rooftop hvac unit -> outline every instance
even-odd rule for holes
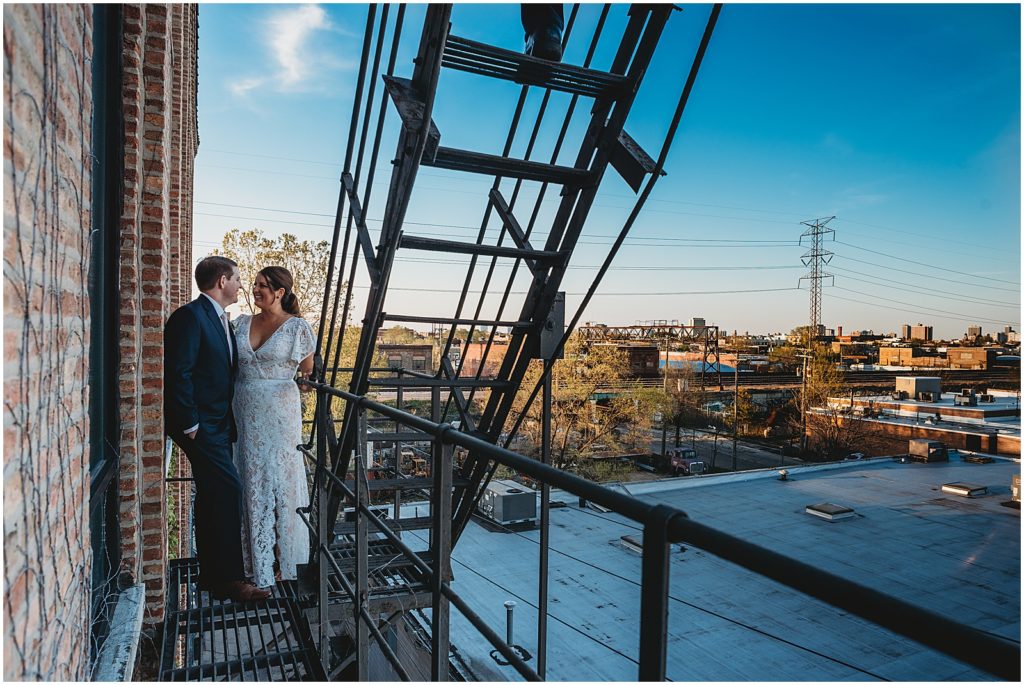
[[[963,396],[970,396],[974,395],[974,391],[973,388],[967,387],[963,387],[961,393],[959,393]]]
[[[941,461],[943,462],[948,461],[948,450],[942,442],[923,438],[912,438],[909,442],[909,455],[911,459],[918,461],[932,462]]]
[[[935,402],[935,393],[927,391],[923,391],[919,393],[918,398],[920,401],[927,402]]]
[[[1021,478],[1020,474],[1013,474],[1011,484],[1012,501],[1021,502],[1021,483],[1020,485]]]
[[[492,481],[485,490],[478,504],[478,510],[487,517],[503,525],[536,521],[536,495],[535,491],[528,489],[513,481]]]
[[[978,401],[985,403],[995,403],[995,397],[990,394],[983,394],[978,396]]]
[[[978,401],[976,396],[972,395],[958,395],[954,397],[954,404],[958,406],[976,406]]]
[[[898,390],[891,394],[892,399],[897,400],[904,400],[908,398],[908,391]]]

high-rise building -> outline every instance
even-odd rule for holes
[[[911,337],[911,326],[908,324],[902,324],[900,331],[900,338],[904,340],[909,340]]]
[[[930,341],[933,339],[933,326],[918,323],[917,325],[910,327],[910,334],[909,338],[917,340]]]
[[[983,334],[981,325],[974,325],[967,328],[966,338],[972,340],[979,337]]]

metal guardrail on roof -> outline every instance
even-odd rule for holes
[[[406,546],[392,528],[369,510],[358,472],[352,489],[327,469],[329,418],[323,409],[317,413],[317,451],[303,450],[316,467],[322,491],[329,482],[357,504],[357,523],[370,524],[391,541],[427,580],[437,625],[447,626],[447,603],[453,604],[525,679],[541,679],[450,587],[444,577],[447,572],[450,552],[450,527],[444,532],[450,516],[452,451],[455,446],[473,450],[540,483],[560,488],[643,525],[639,666],[638,680],[648,681],[665,679],[670,544],[684,542],[934,649],[1002,679],[1020,681],[1020,649],[1018,645],[752,543],[691,519],[684,511],[662,504],[651,504],[549,466],[456,429],[323,384],[303,381],[319,393],[350,401],[363,414],[369,411],[432,437],[437,468],[431,469],[436,487],[431,502],[436,529],[429,562]],[[400,676],[407,673],[376,628],[362,601],[367,595],[364,560],[355,585],[345,582],[345,592],[352,598],[355,621],[368,629]],[[315,538],[314,552],[343,577],[329,542],[330,531],[322,514],[314,524],[309,517],[312,507],[299,510]],[[432,658],[439,669],[448,657],[447,635],[434,635]],[[320,608],[327,606],[326,567],[321,563]]]

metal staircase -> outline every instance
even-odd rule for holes
[[[530,361],[539,358],[544,327],[601,182],[614,156],[632,158],[636,167],[650,173],[654,164],[635,144],[626,146],[623,128],[635,96],[673,6],[667,5],[633,6],[610,72],[549,62],[449,34],[450,6],[438,5],[429,7],[411,80],[384,75],[384,87],[402,122],[379,243],[372,245],[353,175],[345,173],[342,181],[371,285],[349,392],[363,396],[370,388],[369,370],[375,356],[377,335],[384,322],[428,322],[450,326],[449,344],[457,326],[511,327],[512,337],[498,376],[492,379],[474,378],[473,387],[485,386],[490,392],[483,415],[475,423],[462,396],[461,366],[453,369],[446,356],[435,381],[451,391],[463,428],[494,442],[501,432]],[[589,125],[572,167],[445,147],[440,144],[442,134],[430,118],[438,82],[445,69],[456,69],[488,78],[503,79],[538,87],[594,99]],[[522,263],[532,275],[532,285],[519,314],[509,321],[487,320],[464,316],[386,315],[384,308],[396,253],[408,250],[467,255]],[[496,177],[487,200],[503,226],[495,243],[485,242],[483,231],[474,243],[409,235],[403,229],[403,220],[420,165]],[[528,181],[558,186],[562,198],[544,246],[534,246],[498,186],[501,179],[514,179],[518,186]],[[462,469],[454,514],[453,543],[468,520],[493,465],[471,452]],[[347,402],[337,443],[334,474],[344,477],[358,444],[354,402]],[[388,386],[387,379],[374,379],[374,386]],[[331,513],[337,512],[337,499],[331,501]],[[507,235],[511,245],[501,244]]]
[[[392,438],[391,460],[370,472],[367,451],[367,392],[394,392],[401,411],[403,391],[430,391],[432,422],[459,421],[459,431],[493,445],[503,433],[531,362],[539,359],[549,369],[569,334],[552,310],[563,308],[562,282],[608,167],[614,168],[634,191],[663,172],[655,162],[623,128],[674,5],[653,4],[614,8],[628,14],[608,72],[589,68],[612,6],[603,6],[583,66],[550,62],[450,34],[451,5],[428,6],[410,79],[393,73],[406,7],[399,5],[386,69],[381,69],[390,6],[384,6],[374,42],[375,5],[369,11],[339,199],[319,335],[319,382],[336,389],[339,373],[351,373],[346,393],[318,393],[316,449],[306,445],[305,454],[317,467],[307,522],[321,546],[313,551],[310,568],[320,571],[320,590],[332,598],[310,613],[335,677],[354,660],[363,669],[368,635],[353,618],[353,602],[377,615],[382,607],[404,612],[430,606],[440,622],[433,630],[433,655],[447,655],[446,614],[438,604],[439,585],[452,577],[447,559],[498,464],[484,449],[464,449],[456,465],[451,445],[443,445],[443,433],[411,432],[396,421],[393,430],[373,438],[376,443]],[[444,133],[433,120],[438,84],[448,69],[522,85],[502,155],[442,146]],[[429,237],[405,232],[405,217],[421,166],[493,177],[479,231],[474,241]],[[395,256],[418,251],[471,257],[456,312],[386,313],[388,286],[399,267]],[[437,373],[425,374],[403,369],[391,374],[376,368],[379,329],[388,321],[448,328]],[[386,111],[396,112],[401,123],[379,236],[375,245],[366,221]],[[370,282],[353,368],[339,369],[352,299],[352,287],[360,261]],[[553,91],[572,96],[557,141],[544,162],[535,160],[538,130]],[[454,363],[448,358],[458,327],[490,331],[483,359],[474,373],[464,374],[465,356]],[[523,159],[510,155],[530,88],[542,90],[543,100]],[[556,164],[580,98],[590,101],[589,117],[572,166]],[[401,445],[430,442],[430,478],[402,473]],[[375,492],[394,493],[394,516],[380,532],[357,513],[368,506]],[[480,316],[498,262],[513,265],[495,317]],[[559,191],[558,206],[542,244],[533,238],[541,200],[550,189]],[[481,374],[499,328],[509,329],[510,337],[499,371],[492,378]],[[410,492],[429,498],[431,515],[399,520],[403,498]],[[430,530],[430,550],[403,556],[402,531]],[[517,313],[505,314],[514,280],[521,267],[531,283]],[[377,83],[382,93],[366,182],[360,183]],[[539,184],[537,203],[526,222],[516,205],[525,184]],[[476,270],[487,263],[486,281],[473,313],[469,314],[468,295]],[[328,647],[342,623],[354,637],[355,649]],[[713,18],[684,92],[684,101],[710,34]],[[579,8],[573,6],[563,35],[568,42]],[[487,394],[479,416],[471,410],[477,393]],[[431,673],[440,679],[447,669],[438,661]],[[499,221],[498,232],[486,230],[492,215]],[[637,212],[650,190],[650,184],[637,204]],[[345,508],[356,521],[343,521]],[[677,126],[682,102],[670,132]]]

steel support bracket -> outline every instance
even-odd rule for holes
[[[646,176],[655,172],[657,164],[624,129],[619,135],[610,155],[610,162],[613,167],[636,193],[640,192],[643,181]],[[662,169],[658,175],[665,176],[666,172]]]

